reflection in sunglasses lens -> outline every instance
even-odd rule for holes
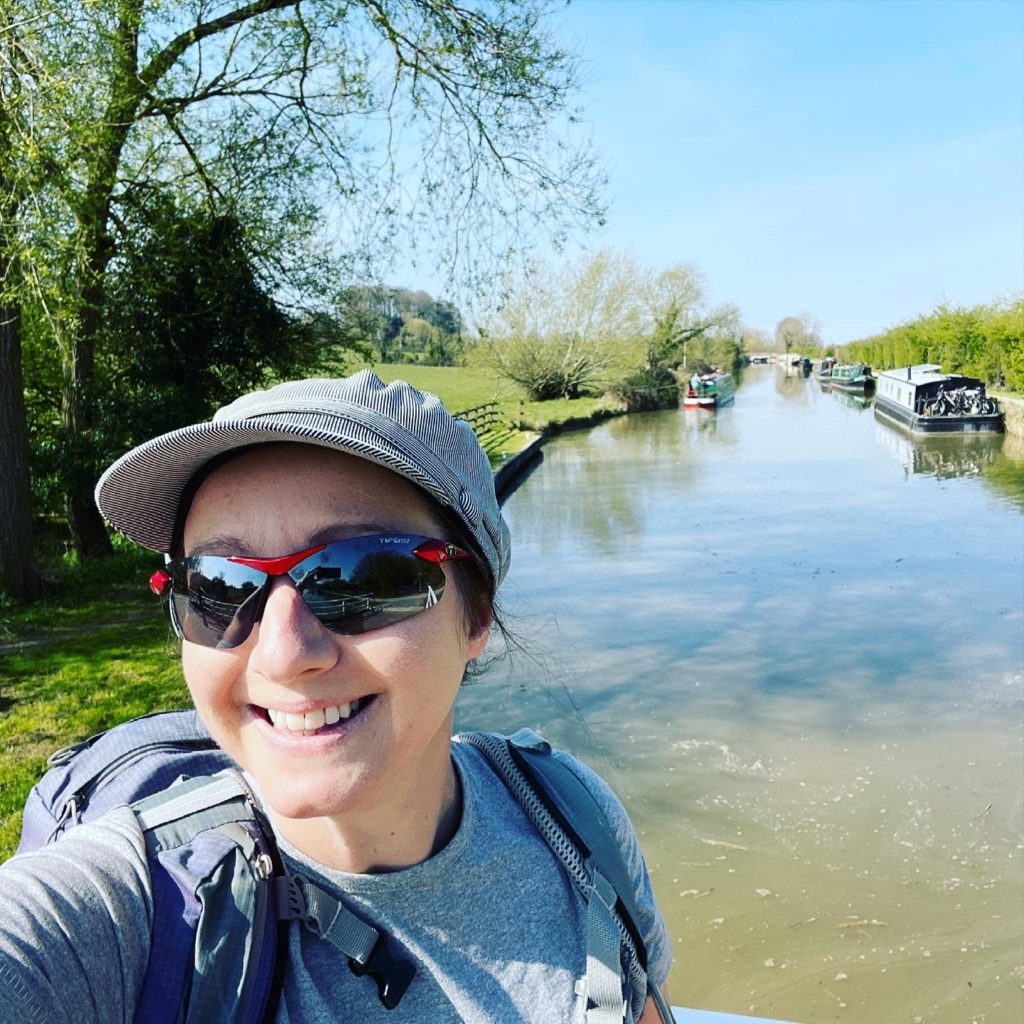
[[[445,591],[445,576],[439,565],[413,556],[411,548],[382,550],[379,538],[356,538],[327,546],[293,567],[288,574],[308,608],[325,627],[341,635],[354,635],[402,621],[436,604]],[[171,610],[182,635],[189,641],[211,647],[232,648],[244,642],[261,616],[266,597],[266,573],[220,556],[200,556],[178,560],[167,566],[172,578]]]

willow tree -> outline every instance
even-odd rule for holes
[[[330,283],[382,266],[389,253],[420,250],[466,284],[478,284],[515,249],[598,218],[600,177],[588,149],[565,143],[577,81],[576,59],[552,39],[546,0],[509,0],[463,4],[445,0],[2,0],[0,27],[18,55],[19,95],[6,94],[17,130],[9,159],[41,170],[14,223],[18,248],[32,260],[33,301],[63,361],[61,419],[67,439],[64,473],[68,521],[76,549],[86,559],[108,551],[107,535],[90,498],[97,467],[91,439],[97,427],[96,373],[106,286],[132,204],[145,203],[149,190],[168,188],[242,224],[252,256],[276,291],[299,303]],[[7,462],[0,436],[0,468]]]

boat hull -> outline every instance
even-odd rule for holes
[[[975,414],[925,415],[916,413],[897,403],[891,401],[879,393],[876,397],[874,406],[876,415],[913,434],[923,435],[949,433],[978,433],[985,432],[998,433],[1004,431],[1003,413]]]
[[[684,396],[683,403],[684,407],[689,408],[693,408],[714,409],[720,406],[729,404],[734,401],[734,396],[730,394],[728,397],[724,398],[720,396],[692,396],[688,395]]]
[[[829,378],[830,386],[835,389],[854,394],[865,394],[874,391],[874,382],[872,378],[847,380],[833,376]]]

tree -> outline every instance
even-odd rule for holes
[[[128,447],[176,427],[208,418],[219,406],[260,385],[269,376],[314,371],[318,366],[317,336],[308,323],[288,315],[266,291],[251,262],[240,224],[235,217],[181,209],[169,196],[151,196],[146,205],[131,212],[132,224],[108,271],[101,322],[101,347],[97,362],[99,429],[95,432],[99,462],[109,462]]]
[[[505,301],[481,331],[487,340],[485,355],[498,372],[524,387],[532,399],[575,398],[608,385],[616,358],[625,344],[636,346],[648,325],[649,315],[643,300],[642,272],[632,253],[604,249],[582,256],[576,263],[558,269],[545,261],[535,261],[525,272],[509,274],[504,280]]]
[[[4,0],[1,27],[19,55],[17,68],[5,48],[3,75],[15,75],[26,88],[3,94],[16,130],[10,159],[40,169],[31,202],[21,205],[15,228],[29,240],[35,275],[56,286],[44,319],[63,359],[62,425],[69,442],[63,469],[71,534],[82,558],[104,553],[109,543],[92,501],[94,434],[101,428],[96,366],[102,358],[104,297],[129,206],[154,188],[170,188],[191,204],[204,202],[212,214],[234,216],[259,273],[274,289],[297,300],[323,293],[327,266],[364,270],[401,245],[433,238],[443,266],[475,283],[512,247],[595,219],[601,178],[589,150],[562,142],[558,131],[578,82],[575,59],[553,43],[545,27],[547,0],[499,0],[484,12],[445,0],[228,0],[213,7],[205,0]],[[327,221],[332,229],[332,265],[312,248]],[[414,140],[415,161],[397,147],[397,138]]]
[[[0,437],[4,438],[3,449],[3,462],[0,466],[0,590],[19,600],[29,600],[38,593],[40,585],[33,558],[31,513],[32,507],[29,468],[29,448],[24,405],[20,334],[20,312],[16,305],[0,304]]]
[[[809,313],[804,312],[796,316],[790,316],[783,319],[777,324],[775,331],[775,341],[778,348],[782,350],[788,355],[791,350],[803,352],[821,347],[820,323]]]
[[[334,301],[338,320],[353,339],[357,339],[369,350],[375,349],[377,357],[386,362],[413,358],[434,365],[453,365],[461,360],[463,348],[461,313],[453,303],[443,299],[435,300],[428,292],[381,285],[359,285],[343,288]],[[367,356],[373,358],[373,351],[368,351]]]
[[[0,339],[0,590],[20,600],[32,599],[39,590],[40,582],[34,563],[32,540],[32,512],[29,461],[29,441],[24,402],[22,364],[22,323],[19,287],[23,270],[22,255],[14,227],[26,187],[11,156],[11,139],[19,132],[9,112],[20,103],[21,81],[21,63],[10,34],[11,11],[0,6],[0,175]]]

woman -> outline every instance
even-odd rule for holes
[[[107,470],[96,488],[99,507],[115,529],[169,558],[152,582],[168,599],[189,691],[210,734],[244,772],[266,811],[284,862],[379,929],[416,967],[415,977],[393,1010],[367,994],[365,981],[340,968],[337,950],[305,928],[290,929],[276,1021],[584,1021],[586,998],[578,990],[587,955],[584,913],[560,864],[486,761],[468,744],[452,742],[453,705],[468,664],[483,652],[494,617],[493,599],[509,565],[509,534],[497,504],[489,462],[468,425],[452,417],[435,397],[364,371],[346,379],[294,382],[243,397],[205,423],[172,432],[133,449]],[[147,968],[154,906],[143,839],[131,809],[118,808],[39,852],[19,856],[0,869],[0,896],[7,910],[0,932],[0,1021],[131,1020]],[[622,807],[599,778],[576,765],[616,832],[629,862],[652,985],[664,985],[670,961],[668,941],[634,835]],[[645,1023],[659,1019],[653,998],[639,1017]]]

